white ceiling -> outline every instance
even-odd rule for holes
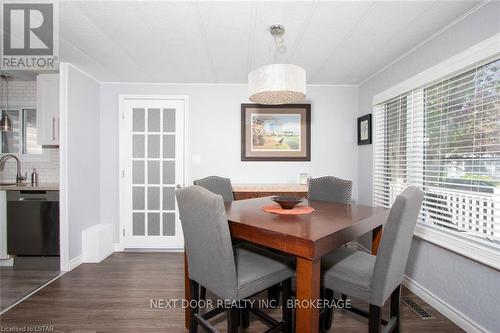
[[[287,52],[278,58],[279,62],[290,62],[306,68],[308,84],[358,84],[479,4],[480,1],[350,1],[320,2],[316,1],[220,2],[110,1],[59,2],[60,32],[60,56],[62,61],[70,62],[102,81],[126,81],[188,83],[246,83],[249,70],[273,61],[273,44],[267,29],[272,23],[285,24]]]

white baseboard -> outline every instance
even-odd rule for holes
[[[83,262],[88,263],[99,263],[114,252],[114,225],[107,223],[103,224],[97,224],[82,231],[82,246]]]
[[[453,322],[462,329],[469,333],[491,333],[455,308],[441,299],[414,280],[405,275],[403,281],[403,285],[407,287],[412,292],[443,315]]]
[[[80,255],[74,258],[69,260],[69,266],[68,264],[69,271],[73,270],[74,269],[83,263],[83,257],[84,256]]]
[[[0,259],[0,267],[12,267],[13,265],[13,258],[9,258],[5,259]]]
[[[114,252],[123,252],[124,250],[124,249],[121,243],[114,243]]]

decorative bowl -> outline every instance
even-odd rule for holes
[[[303,201],[303,198],[299,197],[291,196],[275,196],[270,199],[277,203],[278,203],[282,209],[292,209],[298,204]]]

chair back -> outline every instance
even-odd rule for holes
[[[230,202],[234,200],[233,190],[230,178],[225,178],[217,176],[210,176],[205,178],[196,180],[193,182],[195,186],[196,185],[203,187],[208,190],[214,193],[222,196],[225,202]]]
[[[330,176],[324,176],[326,177],[312,178],[309,180],[308,197],[309,200],[316,200],[340,203],[347,204],[351,204],[352,181],[348,180],[344,180],[336,177]]]
[[[405,270],[411,244],[416,223],[423,199],[423,191],[414,186],[410,186],[397,196],[395,201],[390,210],[383,232],[381,242],[379,246],[375,264],[371,287],[370,304],[382,306],[397,286],[401,284]]]
[[[184,236],[185,246],[189,268],[189,277],[208,289],[222,299],[235,299],[237,295],[237,279],[235,262],[229,227],[222,197],[199,186],[191,186],[183,189],[176,190],[176,194],[181,222]]]

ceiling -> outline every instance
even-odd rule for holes
[[[287,2],[278,1],[226,2],[106,1],[59,2],[60,34],[60,57],[62,61],[70,62],[102,81],[125,81],[187,83],[246,83],[248,71],[273,61],[273,43],[267,28],[275,22],[286,26],[285,40],[287,52],[277,57],[278,62],[289,62],[305,67],[309,84],[359,84],[405,53],[478,5],[480,1],[344,1],[327,2],[309,1]]]

